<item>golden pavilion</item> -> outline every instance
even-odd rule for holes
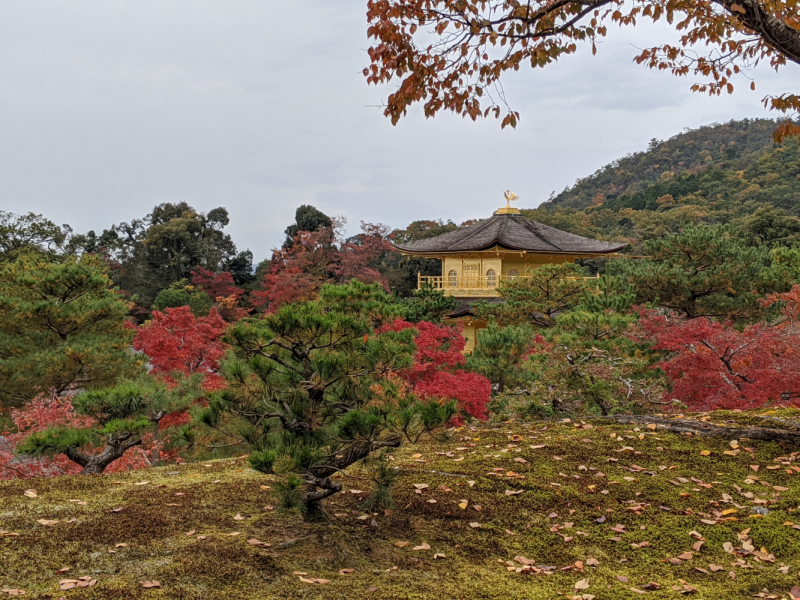
[[[476,331],[486,326],[486,322],[474,319],[469,306],[478,299],[499,301],[499,283],[522,277],[530,270],[545,264],[561,263],[616,253],[628,244],[597,241],[559,230],[523,217],[518,209],[511,207],[509,202],[518,199],[514,193],[506,192],[507,205],[496,211],[492,217],[465,228],[438,236],[395,245],[400,252],[407,255],[439,259],[442,265],[441,276],[418,276],[418,287],[428,285],[462,301],[448,319],[462,321],[464,335],[467,341],[465,351],[471,351],[475,346]]]

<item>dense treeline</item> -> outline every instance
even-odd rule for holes
[[[185,203],[160,205],[142,219],[80,235],[41,216],[0,213],[0,410],[0,478],[105,472],[247,451],[254,469],[275,475],[283,509],[300,509],[307,518],[324,517],[322,500],[343,490],[338,475],[357,462],[372,472],[373,492],[364,507],[391,507],[391,450],[463,421],[697,409],[746,408],[800,403],[800,226],[795,199],[800,163],[797,142],[759,146],[768,122],[750,121],[706,128],[674,137],[589,178],[529,215],[560,228],[591,237],[627,238],[637,256],[542,266],[500,286],[501,302],[475,302],[472,315],[487,322],[469,356],[458,322],[447,320],[457,301],[431,289],[416,290],[417,273],[440,274],[438,260],[402,257],[390,243],[423,240],[470,224],[419,220],[400,230],[362,222],[360,234],[345,237],[342,220],[306,205],[299,207],[281,246],[259,265],[225,233],[229,215],[223,207],[203,214]]]

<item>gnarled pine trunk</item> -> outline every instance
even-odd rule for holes
[[[106,447],[98,454],[88,454],[76,448],[70,448],[65,453],[68,458],[79,465],[83,467],[81,474],[96,474],[103,473],[106,467],[116,460],[122,457],[127,450],[142,443],[142,438],[129,434],[125,434],[120,436],[115,436],[109,435],[106,439]]]
[[[354,443],[338,453],[324,464],[312,467],[303,477],[308,489],[303,499],[305,506],[303,513],[305,521],[312,521],[327,520],[327,515],[321,503],[326,498],[341,491],[343,486],[341,482],[331,480],[330,476],[365,458],[372,452],[381,448],[392,447],[397,448],[402,444],[402,437],[398,435],[393,435],[385,439],[373,441],[361,441]]]

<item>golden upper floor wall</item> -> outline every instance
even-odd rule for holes
[[[498,288],[501,282],[525,276],[530,270],[545,264],[558,264],[566,262],[574,262],[576,256],[497,252],[498,250],[441,257],[442,271],[440,276],[429,277],[419,276],[419,285],[431,285],[449,295],[457,297],[484,296],[499,296]]]

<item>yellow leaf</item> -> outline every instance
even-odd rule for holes
[[[705,456],[709,456],[711,453],[711,451],[707,450],[702,450],[700,453],[700,455]]]

